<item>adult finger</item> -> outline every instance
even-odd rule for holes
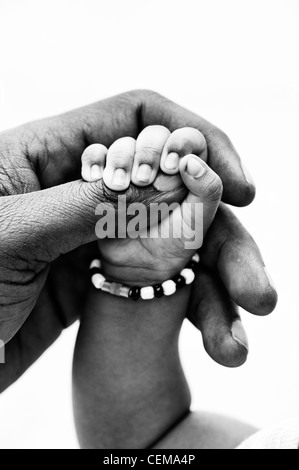
[[[227,206],[221,204],[214,221],[207,234],[201,255],[201,259],[204,266],[218,272],[221,279],[229,295],[237,305],[254,314],[259,315],[266,315],[273,311],[277,302],[277,293],[270,277],[266,269],[260,252],[254,240]]]
[[[2,264],[3,268],[11,269],[13,261],[17,259],[18,269],[29,270],[29,275],[36,274],[44,269],[46,264],[82,245],[96,240],[96,223],[108,213],[112,224],[108,224],[106,236],[117,237],[118,210],[124,210],[122,205],[119,209],[118,200],[118,194],[104,186],[103,180],[99,181],[92,183],[77,181],[34,192],[20,195],[7,196],[1,197],[0,215]],[[146,188],[130,186],[125,193],[127,205],[133,202],[141,202],[149,206],[151,202],[181,202],[186,193],[186,189],[181,187],[174,191],[167,193],[159,192],[153,188]],[[15,270],[11,273],[15,277]]]
[[[203,268],[196,273],[196,278],[193,285],[191,299],[188,311],[188,318],[202,333],[204,348],[213,360],[222,365],[228,367],[237,367],[243,364],[246,360],[248,352],[248,343],[246,334],[241,322],[236,304],[230,299],[228,294],[220,280],[214,274]]]

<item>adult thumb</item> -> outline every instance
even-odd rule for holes
[[[95,226],[100,217],[113,208],[117,217],[118,203],[118,193],[110,190],[104,185],[103,180],[93,183],[88,183],[80,180],[43,190],[25,194],[2,197],[0,201],[1,251],[29,261],[51,262],[59,256],[96,239]],[[152,201],[163,200],[169,202],[180,202],[186,193],[186,189],[182,187],[167,193],[160,192],[151,186],[143,188],[131,185],[125,193],[127,205],[133,202],[141,202],[148,206]]]

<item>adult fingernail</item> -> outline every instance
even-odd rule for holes
[[[150,165],[146,164],[141,164],[138,169],[136,177],[140,182],[144,182],[145,183],[149,182],[152,174],[152,169]]]
[[[179,156],[177,153],[173,152],[167,155],[164,162],[164,167],[169,170],[174,170],[178,168],[179,162]]]
[[[237,320],[233,322],[232,327],[232,335],[235,340],[245,348],[248,350],[248,343],[246,334],[244,329],[240,320]]]
[[[241,163],[242,168],[244,176],[248,184],[253,185],[251,186],[255,186],[255,184],[252,176],[249,171],[243,163]]]
[[[90,170],[91,178],[95,180],[97,180],[102,178],[102,169],[99,165],[95,164],[93,165],[92,165]]]
[[[195,156],[190,156],[187,163],[186,171],[190,177],[191,176],[197,178],[201,177],[205,172],[205,168],[201,163],[199,159]]]
[[[114,171],[114,172],[112,181],[113,185],[120,186],[125,186],[126,184],[127,178],[127,174],[125,170],[120,168],[119,168]]]
[[[264,270],[269,282],[269,286],[270,285],[272,289],[276,291],[276,287],[274,282],[271,276],[265,267]]]

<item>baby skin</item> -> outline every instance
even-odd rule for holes
[[[203,239],[198,239],[198,244],[193,251],[185,248],[195,232],[205,235],[215,215],[222,193],[222,184],[220,178],[207,166],[207,148],[205,138],[198,130],[191,128],[183,128],[170,133],[164,126],[149,126],[142,131],[136,140],[130,137],[120,138],[107,150],[103,145],[95,144],[88,147],[82,155],[82,176],[85,181],[94,181],[102,177],[105,184],[109,189],[116,191],[126,191],[131,182],[137,186],[153,186],[165,195],[183,184],[190,191],[180,205],[156,227],[151,226],[151,237],[133,239],[129,236],[124,239],[103,239],[99,241],[99,249],[105,272],[111,278],[127,284],[147,285],[170,278],[182,270],[201,244]],[[189,210],[182,210],[185,202],[189,203]],[[171,234],[165,238],[159,237],[160,233]],[[202,217],[197,217],[198,213],[202,211]]]
[[[106,293],[91,286],[82,317],[74,354],[73,379],[73,396],[75,420],[80,445],[84,448],[146,448],[154,445],[188,414],[191,399],[188,387],[181,367],[178,350],[178,339],[181,327],[188,310],[190,286],[186,286],[172,295],[154,299],[134,301]],[[82,155],[82,176],[85,181],[95,181],[102,178],[108,188],[116,192],[127,190],[131,183],[138,186],[147,186],[152,184],[166,195],[183,182],[188,192],[179,206],[158,224],[166,226],[169,234],[176,234],[177,227],[183,227],[179,236],[160,237],[158,227],[156,237],[115,239],[109,238],[100,240],[98,244],[104,272],[106,277],[130,286],[144,286],[155,285],[173,277],[183,269],[200,246],[186,250],[186,243],[196,230],[205,235],[216,213],[222,195],[222,185],[220,179],[207,165],[207,149],[204,136],[194,128],[179,129],[171,133],[164,126],[151,126],[144,129],[136,140],[130,137],[119,139],[108,150],[103,145],[95,144],[87,148]],[[195,218],[197,203],[202,203],[203,218]],[[187,218],[183,206],[186,201],[193,209]],[[236,445],[247,435],[235,438],[232,445]]]

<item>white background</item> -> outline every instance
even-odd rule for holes
[[[181,340],[182,358],[193,394],[193,408],[217,411],[263,426],[299,414],[299,320],[298,291],[299,287],[298,222],[298,182],[299,72],[298,68],[299,24],[299,0],[147,0],[110,0],[104,1],[82,0],[0,0],[0,129],[12,127],[27,121],[59,113],[132,88],[147,88],[154,89],[209,119],[228,133],[254,177],[259,188],[253,206],[235,211],[258,242],[279,290],[280,300],[276,311],[270,317],[258,318],[242,312],[249,337],[251,349],[247,365],[231,371],[214,364],[203,351],[200,334],[186,323]],[[0,397],[0,448],[77,448],[77,443],[72,419],[71,398],[71,362],[77,324],[62,335],[52,348],[12,387]]]

